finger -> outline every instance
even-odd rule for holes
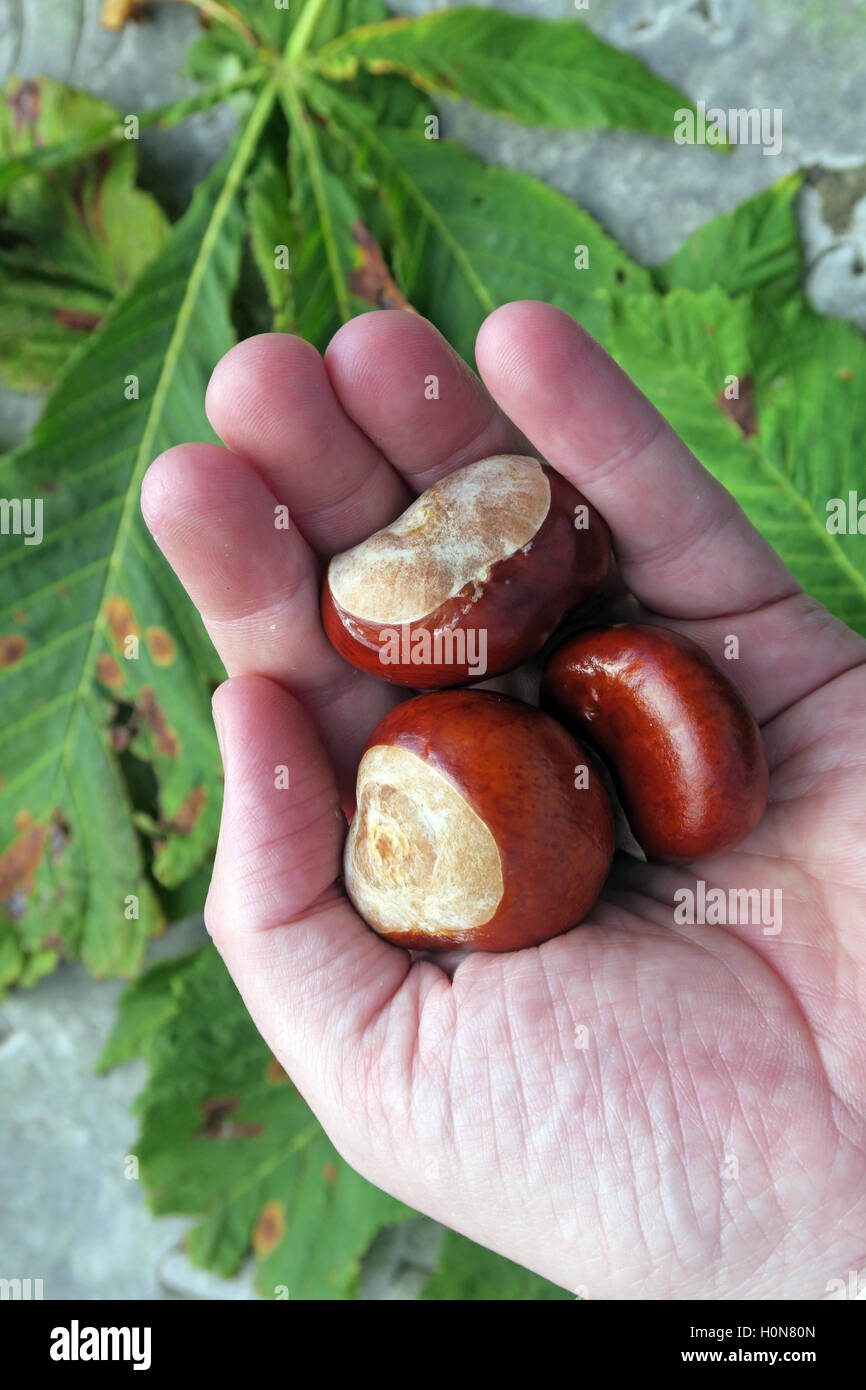
[[[477,377],[428,320],[396,310],[361,315],[343,326],[333,338],[325,354],[325,365],[336,395],[345,411],[408,483],[414,493],[421,492],[446,473],[479,459],[504,452],[531,453],[526,439],[497,406]]]
[[[492,393],[542,453],[596,505],[611,527],[620,572],[625,583],[647,608],[672,620],[671,625],[699,641],[739,686],[759,720],[766,720],[863,661],[866,644],[802,591],[790,571],[746,517],[729,493],[708,473],[629,378],[576,322],[554,306],[520,301],[495,311],[480,328],[476,349],[479,368]]]
[[[226,354],[214,370],[205,402],[210,423],[228,448],[254,465],[277,499],[288,506],[296,526],[318,553],[329,556],[366,538],[400,513],[411,499],[408,490],[373,443],[345,413],[335,395],[320,355],[307,341],[291,335],[266,334],[243,341]]]
[[[341,1050],[356,1046],[368,1023],[397,992],[411,969],[408,954],[377,937],[352,910],[338,883],[346,827],[325,753],[305,710],[275,683],[252,676],[234,679],[221,686],[214,697],[214,717],[224,762],[225,790],[219,844],[205,913],[208,927],[260,1031],[308,1098],[320,1097],[327,1086],[327,1072]]]
[[[547,304],[526,301],[506,305],[491,314],[480,329],[475,349],[479,370],[491,393],[547,460],[575,484],[602,513],[612,530],[623,580],[641,601],[657,613],[679,618],[705,618],[760,607],[798,592],[797,582],[724,488],[708,473],[645,397],[600,346],[569,315]]]
[[[229,676],[256,673],[281,682],[303,701],[314,717],[325,745],[335,763],[346,804],[351,804],[358,758],[368,733],[399,697],[391,687],[364,675],[341,659],[324,635],[319,618],[319,583],[316,560],[296,529],[278,529],[275,498],[253,467],[213,444],[189,444],[170,449],[152,464],[143,482],[141,504],[148,527],[198,609]]]
[[[762,725],[845,673],[866,662],[866,642],[809,595],[799,592],[751,612],[698,621],[670,621],[665,624],[698,642],[739,689],[758,723]]]

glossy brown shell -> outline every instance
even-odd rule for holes
[[[350,663],[386,681],[420,689],[438,689],[488,679],[513,669],[539,652],[568,611],[585,600],[607,576],[611,562],[610,534],[605,522],[586,499],[556,471],[542,464],[551,489],[550,510],[529,546],[492,565],[478,597],[478,586],[472,583],[420,620],[407,624],[409,642],[417,631],[486,630],[487,660],[484,675],[474,675],[467,663],[431,664],[397,663],[385,665],[380,659],[383,625],[367,622],[341,608],[333,597],[326,573],[322,593],[321,611],[324,630],[336,650]],[[589,526],[576,530],[573,520],[577,506],[586,506]]]
[[[542,685],[542,705],[597,749],[608,766],[635,838],[648,857],[688,859],[722,853],[743,841],[759,821],[767,802],[768,770],[760,732],[740,693],[695,642],[670,630],[646,624],[625,624],[579,631],[554,652],[547,665]]]
[[[574,927],[592,907],[605,880],[615,848],[610,801],[597,773],[590,767],[587,787],[575,788],[575,768],[587,764],[587,755],[563,727],[540,711],[517,700],[488,692],[456,690],[422,695],[398,705],[383,718],[366,745],[395,744],[420,758],[451,782],[492,833],[500,853],[504,892],[492,917],[480,927],[433,936],[420,932],[381,933],[400,946],[431,949],[461,946],[499,952],[535,945]]]

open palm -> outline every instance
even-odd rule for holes
[[[565,314],[541,303],[514,303],[492,313],[476,343],[481,384],[427,321],[399,311],[363,315],[338,332],[324,358],[299,338],[271,335],[243,342],[218,365],[208,393],[209,418],[226,445],[180,444],[152,465],[141,498],[149,527],[201,612],[230,677],[214,700],[227,783],[219,848],[206,914],[209,928],[259,1028],[349,1163],[376,1184],[455,1229],[589,1298],[816,1298],[866,1263],[866,644],[807,597],[737,507],[603,351]],[[681,867],[651,866],[620,854],[601,900],[581,927],[539,947],[507,955],[469,954],[450,973],[382,941],[356,916],[340,888],[340,858],[360,750],[377,721],[405,693],[352,670],[330,648],[318,622],[318,587],[326,558],[378,530],[443,473],[496,452],[536,453],[557,468],[595,504],[610,524],[622,579],[646,611],[694,638],[724,665],[761,723],[771,769],[770,807],[756,831],[735,853]],[[702,879],[711,887],[781,891],[781,930],[763,923],[676,926],[673,893]],[[725,639],[738,637],[740,659],[722,663]],[[289,506],[290,530],[274,525],[279,505]]]

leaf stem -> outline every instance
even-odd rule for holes
[[[289,83],[282,84],[280,95],[290,128],[299,138],[306,160],[314,198],[318,211],[323,242],[341,319],[346,322],[353,317],[351,301],[341,262],[325,185],[321,156],[313,130],[304,107]]]
[[[152,449],[207,269],[226,218],[237,194],[276,99],[278,82],[273,78],[260,92],[239,139],[223,185],[217,197],[178,309],[174,327],[157,384],[146,419],[107,564],[98,607],[59,758],[50,801],[55,802],[57,786],[75,752],[76,713],[88,706],[96,655],[106,624],[106,602],[123,561],[124,548],[129,535],[137,506],[141,480],[150,461]]]
[[[315,29],[329,0],[308,0],[286,46],[285,55],[288,62],[297,62],[307,51]]]

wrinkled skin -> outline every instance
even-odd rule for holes
[[[146,521],[201,612],[230,676],[213,701],[226,772],[225,809],[206,922],[257,1025],[350,1164],[404,1201],[588,1298],[826,1298],[829,1282],[866,1267],[866,644],[801,593],[786,568],[631,383],[571,319],[548,305],[524,302],[501,307],[482,325],[476,351],[483,387],[426,320],[394,311],[365,315],[340,329],[323,359],[304,341],[271,335],[241,344],[218,365],[208,392],[208,415],[229,452],[202,443],[177,446],[154,462],[142,490]],[[581,490],[609,522],[623,580],[647,611],[714,651],[728,632],[739,635],[741,656],[729,671],[761,724],[771,770],[770,808],[739,850],[682,868],[649,866],[621,855],[601,900],[581,927],[537,948],[506,955],[470,954],[448,972],[382,941],[356,917],[339,888],[340,855],[358,755],[371,729],[402,693],[344,664],[321,634],[317,597],[323,562],[382,526],[444,471],[499,451],[538,452]],[[760,926],[675,926],[672,893],[702,877],[711,885],[781,888],[785,910],[780,934],[765,934]],[[288,503],[294,528],[274,529],[275,504]],[[288,763],[291,789],[275,790],[273,768]],[[428,374],[439,376],[440,401],[423,399]]]

